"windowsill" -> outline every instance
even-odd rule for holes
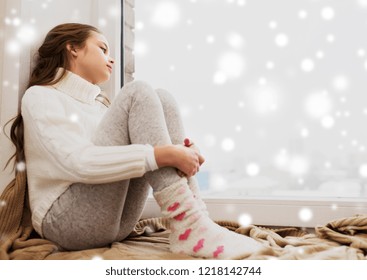
[[[265,226],[289,226],[311,228],[326,224],[334,220],[353,216],[359,214],[363,214],[367,213],[367,200],[356,198],[334,198],[312,197],[300,198],[302,197],[257,197],[237,198],[203,198],[206,204],[211,218],[216,221],[223,220],[235,221],[238,222],[241,215],[246,215],[252,219],[251,224]],[[157,217],[162,216],[159,207],[153,197],[149,197],[143,212],[142,218]]]

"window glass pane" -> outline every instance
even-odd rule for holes
[[[285,0],[177,0],[164,1],[136,0],[136,11],[135,43],[136,69],[135,78],[148,81],[155,87],[164,87],[172,93],[180,105],[188,136],[200,147],[206,161],[198,175],[202,189],[207,191],[207,195],[220,196],[291,196],[366,197],[367,156],[367,1]]]

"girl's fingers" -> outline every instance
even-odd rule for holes
[[[177,172],[180,177],[184,177],[185,175],[181,170],[177,170]]]
[[[190,147],[191,143],[191,142],[189,138],[185,138],[184,140],[184,144],[186,147]]]

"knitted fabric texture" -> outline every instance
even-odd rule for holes
[[[186,177],[182,179],[161,191],[154,193],[154,197],[161,207],[162,214],[170,219],[171,234],[170,235],[170,250],[175,253],[185,254],[197,257],[216,259],[236,259],[251,254],[262,247],[258,242],[248,237],[237,234],[217,225],[208,217],[202,209],[189,188]]]

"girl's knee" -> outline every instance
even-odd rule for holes
[[[152,101],[155,102],[159,99],[156,92],[155,91],[150,84],[144,81],[136,80],[138,81],[133,81],[128,83],[123,86],[120,92],[116,97],[115,102],[119,102],[132,104],[136,102],[145,102],[151,103]]]
[[[162,89],[157,89],[156,91],[164,110],[166,115],[169,111],[171,114],[174,113],[177,115],[180,115],[179,111],[179,107],[175,99],[171,93],[166,90]]]
[[[136,96],[136,95],[141,96],[150,96],[154,94],[154,90],[150,84],[144,81],[138,80],[127,83],[123,86],[121,90],[121,93],[128,94]]]

